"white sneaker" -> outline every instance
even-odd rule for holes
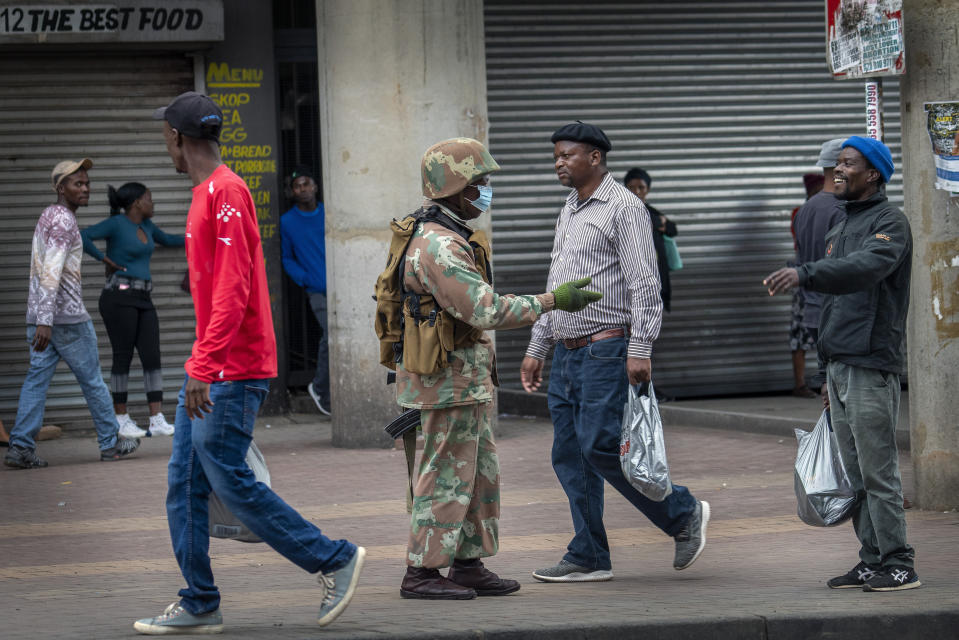
[[[162,412],[150,417],[149,431],[147,434],[148,436],[157,435],[163,435],[172,436],[174,433],[174,426],[167,422]]]
[[[308,392],[320,412],[326,416],[330,416],[331,414],[330,410],[324,405],[323,401],[320,396],[315,389],[312,382],[307,385]]]
[[[119,427],[118,434],[123,437],[133,439],[140,438],[146,436],[147,432],[139,427],[131,417],[127,414],[117,414],[116,417]]]

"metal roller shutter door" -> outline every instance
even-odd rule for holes
[[[169,233],[182,233],[189,204],[191,182],[174,171],[152,111],[194,85],[193,59],[181,54],[118,52],[109,54],[72,52],[53,54],[9,54],[0,57],[0,141],[0,199],[4,203],[0,213],[4,241],[0,246],[0,263],[4,274],[0,287],[0,415],[9,429],[14,422],[20,388],[29,363],[24,324],[33,228],[42,209],[56,200],[50,186],[50,170],[60,159],[92,158],[90,204],[77,212],[81,230],[108,216],[107,184],[117,187],[128,181],[139,181],[150,187],[155,205],[154,223]],[[182,384],[182,367],[195,337],[191,298],[178,288],[186,267],[183,249],[157,247],[151,267],[155,288],[152,296],[160,319],[166,412],[171,420],[177,388]],[[83,397],[72,372],[61,362],[48,394],[44,421],[73,428],[93,425]],[[102,264],[84,256],[84,301],[97,329],[104,380],[109,380],[112,352],[98,310],[98,299],[104,276]],[[130,375],[130,411],[138,420],[147,416],[140,363],[135,355]]]
[[[760,279],[791,258],[790,212],[805,199],[802,174],[819,171],[814,165],[823,140],[865,133],[863,82],[831,80],[824,58],[824,9],[821,0],[668,3],[645,1],[586,3],[486,0],[485,9],[490,149],[503,168],[494,180],[493,242],[498,292],[541,292],[545,283],[556,216],[568,192],[555,180],[549,136],[560,125],[579,119],[602,126],[613,142],[608,166],[618,180],[631,166],[643,166],[654,180],[648,201],[677,223],[684,270],[672,273],[672,313],[665,315],[661,335],[654,348],[654,377],[665,390],[684,396],[782,390],[792,386],[788,338],[790,297],[768,298]],[[530,332],[526,329],[497,332],[500,377],[506,389],[520,389],[518,369]],[[884,81],[886,140],[900,166],[898,81]],[[902,191],[898,172],[887,190],[891,200],[901,207]]]

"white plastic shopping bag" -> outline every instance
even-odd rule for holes
[[[828,409],[823,413],[812,432],[806,432],[796,428],[795,432],[798,442],[798,450],[795,465],[795,490],[798,506],[798,515],[802,521],[810,525],[823,527],[838,525],[851,517],[857,498],[846,473],[840,456],[836,436],[832,431]]]
[[[662,422],[652,383],[640,387],[646,387],[644,392],[630,385],[627,402],[625,406],[621,433],[620,460],[624,475],[631,485],[648,498],[658,502],[663,500],[672,493],[672,484],[670,480],[665,448]]]
[[[244,542],[262,542],[262,540],[247,527],[228,509],[214,491],[209,494],[209,532],[212,537],[232,539]],[[255,443],[252,440],[245,459],[247,464],[253,471],[257,481],[270,486],[271,482],[265,459]]]

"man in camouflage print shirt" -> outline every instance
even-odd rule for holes
[[[428,599],[471,599],[479,595],[505,595],[521,588],[518,582],[498,576],[484,567],[479,558],[494,555],[498,549],[499,467],[492,431],[492,390],[496,382],[494,345],[484,332],[476,342],[451,350],[448,366],[431,375],[412,374],[397,362],[397,400],[404,408],[421,408],[425,444],[414,489],[411,529],[406,558],[408,566],[401,588],[402,597]],[[479,330],[515,328],[532,324],[543,314],[555,308],[580,310],[599,295],[581,289],[587,281],[564,284],[553,292],[536,295],[497,295],[477,267],[472,247],[457,229],[470,234],[466,222],[479,216],[488,208],[492,195],[488,176],[500,168],[482,144],[466,137],[440,142],[426,151],[422,164],[424,208],[437,206],[445,224],[429,220],[420,223],[410,239],[403,271],[405,290],[433,296],[438,306],[454,318]],[[438,573],[442,567],[451,567],[447,578]]]

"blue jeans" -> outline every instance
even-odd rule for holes
[[[75,324],[52,325],[50,343],[43,351],[37,352],[31,347],[29,368],[21,390],[15,423],[10,435],[10,445],[34,450],[36,446],[35,437],[41,428],[48,389],[60,359],[64,360],[76,377],[88,406],[96,429],[99,448],[104,451],[116,445],[118,427],[109,390],[103,380],[100,366],[96,334],[91,320]],[[37,329],[36,325],[27,325],[27,343],[32,344]]]
[[[179,591],[182,606],[193,614],[202,614],[218,609],[220,598],[210,565],[208,497],[211,490],[215,491],[229,510],[266,543],[290,561],[311,573],[332,571],[345,566],[355,554],[356,546],[345,540],[332,541],[280,498],[266,485],[258,481],[244,460],[251,441],[257,412],[268,392],[269,384],[267,380],[246,380],[210,383],[210,397],[213,404],[212,412],[191,420],[187,414],[184,402],[185,383],[178,397],[172,453],[168,469],[167,513],[174,552],[188,587]]]
[[[320,397],[325,407],[330,408],[330,385],[328,339],[329,332],[328,325],[327,298],[325,294],[317,292],[309,292],[309,298],[310,304],[320,328],[321,333],[318,344],[317,365],[312,383],[314,389]]]
[[[604,504],[604,478],[653,523],[670,536],[678,534],[695,509],[696,501],[685,486],[673,485],[672,493],[662,502],[651,501],[631,486],[624,476],[620,465],[619,448],[622,422],[629,384],[625,366],[627,347],[627,338],[612,338],[593,343],[571,351],[558,343],[553,358],[548,391],[548,403],[554,427],[552,458],[553,468],[569,500],[575,533],[564,559],[577,565],[592,569],[611,569],[608,541],[602,520]]]

